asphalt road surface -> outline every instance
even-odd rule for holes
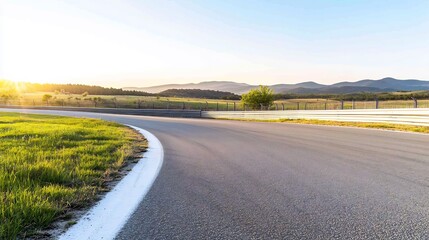
[[[349,128],[278,123],[261,123],[192,119],[179,119],[84,113],[59,112],[64,115],[97,117],[143,128],[157,136],[163,144],[165,152],[164,164],[158,177],[148,194],[117,237],[117,239],[429,239],[429,135]]]

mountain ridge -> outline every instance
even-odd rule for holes
[[[345,93],[368,92],[382,92],[405,91],[429,90],[429,81],[424,80],[410,79],[401,80],[389,77],[378,79],[379,80],[365,79],[353,82],[345,81],[329,85],[320,84],[314,81],[310,81],[293,84],[276,84],[269,86],[275,91],[273,92],[283,94],[290,93],[304,94],[313,93]],[[204,81],[206,82],[183,84],[168,84],[142,88],[136,87],[127,87],[122,89],[127,90],[131,90],[142,91],[150,93],[158,93],[170,89],[194,89],[211,90],[229,92],[237,94],[242,94],[254,88],[258,88],[258,85],[252,85],[244,83],[239,83],[231,81]]]

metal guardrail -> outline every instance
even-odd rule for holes
[[[89,112],[104,113],[115,114],[134,115],[151,116],[170,117],[193,118],[201,118],[201,110],[180,110],[172,109],[168,110],[164,109],[138,109],[116,108],[99,108],[77,107],[51,107],[47,106],[43,107],[16,106],[0,106],[0,108],[23,109],[51,110],[62,111],[72,111]]]
[[[299,110],[277,111],[203,111],[200,116],[203,118],[221,119],[264,120],[293,119],[313,119],[326,120],[341,121],[364,122],[379,122],[394,123],[414,125],[429,126],[429,108],[418,108],[414,109],[378,109],[356,110]]]

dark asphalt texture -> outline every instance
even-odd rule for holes
[[[417,239],[429,239],[429,135],[352,128],[274,123],[263,123],[196,119],[178,119],[85,113],[57,112],[64,115],[97,117],[143,128],[157,136],[163,145],[165,152],[164,164],[158,177],[148,194],[116,239]]]

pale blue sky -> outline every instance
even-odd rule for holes
[[[42,0],[2,0],[0,38],[0,77],[18,81],[49,82],[68,82],[120,87],[131,86],[145,86],[169,83],[181,83],[217,80],[227,80],[257,84],[294,83],[304,81],[314,81],[323,83],[385,77],[429,79],[429,1],[366,0],[306,1],[222,1],[218,0],[184,1],[174,1]]]

